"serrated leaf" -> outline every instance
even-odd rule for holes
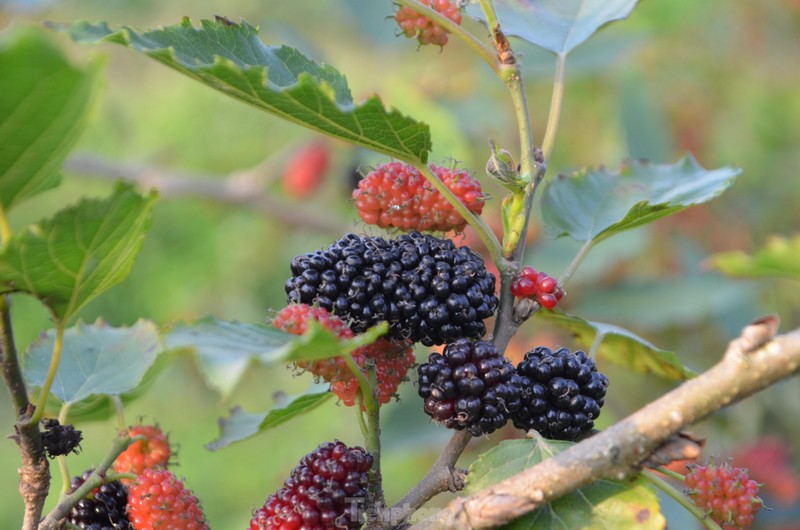
[[[602,479],[565,496],[522,517],[503,527],[508,529],[549,530],[629,530],[663,530],[667,524],[661,512],[655,492],[639,479],[623,481]],[[471,494],[512,476],[574,445],[570,442],[550,441],[539,438],[533,439],[504,441],[484,454],[470,466],[465,493]]]
[[[63,210],[50,219],[26,228],[9,240],[0,251],[0,292],[27,292],[41,300],[57,318],[68,321],[92,299],[123,280],[129,273],[150,223],[150,214],[157,195],[142,196],[129,185],[118,185],[110,197],[103,199],[84,199],[76,205]]]
[[[61,358],[51,390],[52,394],[65,403],[74,403],[95,395],[119,395],[133,390],[138,386],[163,349],[159,337],[159,330],[153,322],[140,320],[134,326],[126,328],[114,328],[101,321],[88,325],[81,323],[65,330]],[[49,330],[29,347],[23,360],[25,377],[28,384],[41,387],[46,379],[55,341],[55,330]]]
[[[506,35],[518,37],[559,55],[564,55],[586,40],[601,27],[610,22],[626,18],[630,13],[638,0],[494,0],[495,9],[503,31]],[[486,20],[480,5],[473,4],[467,7],[468,13],[475,18],[484,22]]]
[[[326,389],[297,396],[282,396],[274,408],[262,413],[246,413],[239,407],[233,408],[229,417],[219,419],[220,435],[218,439],[206,445],[208,449],[214,451],[226,447],[235,442],[244,440],[259,433],[277,426],[293,418],[311,411],[330,399],[334,394]]]
[[[0,41],[0,140],[0,204],[7,211],[21,200],[57,186],[60,180],[60,166],[86,124],[88,111],[97,86],[96,68],[83,69],[72,66],[58,47],[51,43],[39,30],[19,27],[6,33]]]
[[[784,278],[800,280],[800,234],[791,238],[771,237],[764,247],[751,256],[741,251],[721,252],[710,257],[709,262],[711,266],[728,276],[744,278]]]
[[[636,372],[651,373],[670,379],[682,380],[694,377],[695,373],[684,365],[675,353],[658,348],[648,341],[625,329],[614,325],[590,321],[558,311],[538,311],[535,316],[568,330],[574,334],[575,338],[584,348],[590,349],[599,333],[601,342],[597,348],[597,357],[625,367]]]
[[[601,167],[585,170],[570,176],[561,175],[547,184],[543,193],[541,207],[546,232],[551,238],[567,235],[581,242],[598,242],[614,234],[648,223],[696,204],[704,203],[719,195],[731,186],[740,172],[739,168],[725,167],[714,170],[707,170],[701,167],[690,154],[672,165],[653,164],[646,161],[631,161],[623,165],[619,172],[611,172]]]
[[[318,360],[343,355],[362,345],[370,344],[387,332],[388,326],[384,324],[378,325],[351,339],[342,340],[314,321],[309,322],[308,330],[304,335],[296,336],[265,325],[224,321],[212,316],[193,322],[178,324],[166,333],[164,338],[167,348],[186,348],[196,353],[200,370],[210,385],[225,397],[229,396],[253,361],[268,364]]]
[[[345,77],[332,67],[319,65],[292,48],[285,46],[277,47],[265,45],[257,36],[257,29],[244,22],[240,24],[218,17],[216,21],[202,20],[200,28],[194,28],[188,19],[177,25],[140,32],[127,26],[117,31],[111,30],[105,23],[93,24],[78,22],[58,28],[69,33],[77,42],[92,43],[107,40],[128,46],[221,92],[292,122],[399,159],[411,162],[425,162],[431,147],[430,133],[427,125],[385,107],[378,97],[373,97],[358,105],[354,104]]]

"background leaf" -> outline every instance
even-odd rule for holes
[[[41,32],[31,28],[18,27],[6,33],[0,41],[0,85],[2,92],[0,99],[0,203],[6,211],[23,199],[57,186],[60,179],[59,173],[62,162],[84,128],[89,107],[97,88],[96,68],[82,69],[72,66],[58,47],[52,44]]]
[[[546,232],[552,237],[567,235],[581,242],[597,242],[616,233],[645,224],[693,205],[706,202],[719,195],[729,187],[740,173],[740,169],[729,167],[712,170],[703,169],[690,154],[672,165],[653,164],[645,161],[631,161],[625,164],[619,172],[610,172],[601,167],[588,169],[570,176],[561,175],[548,182],[542,196],[542,213]]]
[[[283,395],[278,399],[275,407],[263,413],[248,413],[237,407],[233,408],[229,417],[219,419],[220,435],[218,439],[206,445],[209,450],[218,450],[228,446],[233,443],[244,440],[259,433],[277,426],[293,418],[315,409],[335,395],[326,388],[320,390],[321,385],[316,385],[308,393],[297,396],[289,396]]]
[[[112,195],[105,199],[85,199],[76,205],[63,210],[50,219],[27,228],[14,236],[0,252],[0,291],[5,292],[27,292],[41,300],[60,319],[67,321],[91,300],[126,277],[143,242],[144,235],[150,225],[150,215],[156,195],[140,196],[130,185],[118,185]]]
[[[687,379],[693,377],[695,373],[683,365],[679,357],[673,352],[660,349],[644,339],[629,331],[614,325],[590,321],[558,311],[538,311],[536,317],[557,325],[570,331],[575,335],[575,339],[587,349],[591,347],[598,333],[602,335],[602,341],[597,350],[597,357],[638,372],[651,373],[670,379]]]
[[[505,35],[518,37],[557,54],[566,54],[583,42],[601,27],[612,21],[627,18],[638,0],[493,0],[498,17]],[[479,5],[472,4],[466,9],[470,15],[485,22],[482,10]]]
[[[200,28],[194,28],[188,19],[177,25],[141,32],[127,26],[115,32],[104,23],[94,25],[80,21],[63,27],[78,42],[93,43],[106,40],[129,46],[221,92],[285,119],[315,130],[402,160],[425,162],[432,145],[428,126],[387,108],[376,96],[354,106],[345,77],[331,66],[321,66],[292,48],[267,46],[258,38],[256,29],[245,22],[238,24],[219,17],[216,21],[202,20]]]
[[[536,530],[567,529],[573,530],[662,530],[667,524],[660,511],[656,493],[638,479],[625,481],[600,480],[563,497],[516,520],[502,528]],[[543,460],[575,444],[568,442],[550,441],[539,438],[533,439],[504,441],[484,454],[470,466],[465,494],[470,494],[493,485],[539,463]]]
[[[322,359],[342,355],[361,345],[370,344],[386,333],[388,327],[384,325],[375,326],[364,333],[347,340],[340,340],[331,332],[315,322],[310,322],[306,333],[300,336],[289,334],[267,325],[225,321],[209,316],[197,321],[177,324],[165,334],[164,341],[168,349],[184,348],[195,352],[200,369],[210,386],[226,397],[230,395],[252,362],[270,364]]]
[[[159,337],[159,331],[156,325],[149,321],[140,320],[134,326],[126,328],[114,328],[101,321],[88,325],[81,323],[65,331],[62,355],[56,376],[50,392],[65,403],[74,403],[95,395],[120,395],[136,388],[163,349]],[[40,386],[44,383],[52,354],[55,338],[55,330],[50,330],[30,346],[24,357],[24,374],[28,384]]]
[[[754,255],[750,256],[740,251],[736,251],[717,253],[708,259],[712,267],[729,276],[749,278],[764,277],[779,277],[800,280],[800,235],[796,235],[791,239],[776,237],[770,238],[765,247],[757,251]]]

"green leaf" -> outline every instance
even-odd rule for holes
[[[558,311],[538,311],[536,317],[545,320],[568,330],[575,335],[575,339],[587,349],[592,347],[599,334],[600,343],[597,347],[597,357],[625,367],[636,372],[651,373],[670,379],[688,379],[696,375],[693,371],[683,365],[678,356],[673,352],[660,349],[644,339],[629,331],[614,325],[589,321]]]
[[[65,330],[62,354],[56,376],[51,389],[52,394],[65,403],[75,403],[94,395],[119,395],[134,390],[140,383],[163,349],[159,337],[159,331],[156,325],[149,321],[140,320],[134,326],[125,328],[114,328],[99,320],[93,324],[87,325],[79,322],[76,326]],[[41,387],[45,381],[53,351],[56,330],[49,330],[29,347],[23,360],[25,377],[28,384]]]
[[[691,206],[709,201],[730,187],[740,172],[738,168],[726,167],[709,171],[701,167],[690,154],[683,159],[671,165],[654,164],[644,161],[631,161],[625,164],[619,172],[611,172],[601,167],[585,170],[568,177],[561,175],[547,184],[542,197],[542,214],[547,234],[552,237],[569,236],[578,241],[596,243],[612,235],[653,221]]]
[[[314,321],[310,322],[306,333],[301,336],[292,335],[265,325],[223,321],[211,316],[194,322],[178,324],[166,333],[164,339],[168,349],[180,348],[189,349],[195,353],[202,373],[210,385],[225,397],[230,395],[252,362],[268,364],[318,360],[343,355],[362,345],[370,344],[386,333],[389,327],[385,324],[378,325],[351,339],[341,340],[328,330]]]
[[[627,18],[638,0],[493,0],[504,33],[508,36],[516,36],[559,55],[566,54],[587,39],[601,27],[612,21]],[[479,5],[472,4],[466,9],[470,15],[485,22],[485,16]]]
[[[310,392],[299,396],[280,396],[275,407],[263,413],[246,413],[239,407],[233,408],[229,417],[219,419],[220,435],[218,439],[206,445],[208,449],[214,451],[226,447],[235,442],[244,440],[259,433],[277,426],[293,418],[311,411],[330,399],[334,394],[327,390]]]
[[[708,258],[711,266],[728,276],[744,278],[784,278],[800,280],[800,235],[795,235],[792,239],[777,237],[773,237],[769,239],[765,247],[757,251],[754,255],[750,256],[740,251],[735,251],[718,253]]]
[[[59,170],[63,161],[85,126],[89,107],[97,87],[96,66],[83,70],[72,66],[58,47],[51,43],[39,30],[19,27],[6,33],[0,41],[0,85],[2,93],[0,100],[0,204],[6,211],[22,200],[58,185],[60,178]]]
[[[603,479],[581,488],[514,521],[502,528],[536,530],[662,530],[667,525],[660,510],[656,494],[645,482],[639,479],[623,481]],[[557,453],[567,449],[574,444],[570,442],[549,441],[539,438],[533,439],[504,441],[484,454],[470,466],[465,493],[471,494],[491,486],[541,462]]]
[[[199,320],[186,323],[178,323],[165,333],[164,340],[167,349],[188,349],[195,353],[199,369],[209,385],[224,397],[228,397],[232,392],[252,362],[259,360],[264,363],[279,362],[287,358],[288,346],[299,337],[262,325],[220,320],[213,316],[208,316]]]
[[[332,67],[319,65],[292,48],[267,46],[257,37],[257,29],[244,22],[240,24],[218,17],[216,21],[202,20],[200,28],[194,28],[186,17],[181,24],[140,32],[127,26],[115,32],[104,23],[93,25],[83,21],[60,27],[79,42],[92,43],[107,40],[128,46],[221,92],[282,118],[338,138],[408,162],[425,162],[432,145],[428,126],[388,108],[375,96],[358,105],[354,104],[345,77]]]
[[[0,251],[0,292],[27,292],[41,300],[57,318],[67,321],[92,299],[123,280],[129,273],[150,223],[150,214],[156,198],[154,193],[142,197],[130,185],[118,185],[110,197],[103,199],[85,199],[76,205],[63,210],[50,219],[26,228],[11,239]]]

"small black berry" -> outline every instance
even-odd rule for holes
[[[508,421],[510,413],[521,406],[521,379],[516,375],[513,365],[498,352],[492,343],[480,340],[473,342],[467,339],[460,339],[445,346],[443,353],[430,353],[427,363],[418,366],[418,393],[424,400],[424,410],[430,416],[447,427],[459,430],[467,429],[474,435],[488,434],[501,427]]]
[[[128,519],[126,510],[128,497],[128,493],[124,485],[120,481],[116,480],[104,484],[94,490],[86,497],[80,500],[67,515],[66,521],[80,528],[87,530],[135,530]],[[70,492],[74,492],[79,487],[88,479],[92,472],[88,469],[82,476],[74,478],[71,482]]]
[[[523,384],[521,406],[511,414],[515,427],[527,430],[534,429],[545,438],[561,440],[573,440],[592,428],[603,404],[608,384],[607,376],[597,371],[595,362],[582,351],[571,352],[564,347],[554,352],[545,347],[538,347],[526,353],[523,361],[515,368]]]
[[[44,430],[42,434],[42,441],[46,452],[51,459],[57,456],[67,455],[71,452],[78,453],[82,439],[82,432],[76,429],[71,425],[61,425],[58,420],[53,418],[45,420],[43,423]]]

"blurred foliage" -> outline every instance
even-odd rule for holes
[[[779,313],[787,330],[800,322],[800,284],[786,279],[730,280],[703,269],[707,256],[725,250],[755,255],[771,235],[792,237],[800,226],[800,178],[800,91],[800,3],[796,0],[732,3],[726,0],[641,1],[628,20],[605,29],[569,54],[564,110],[549,174],[601,164],[616,168],[625,157],[646,157],[669,164],[690,151],[703,167],[740,166],[744,174],[722,198],[598,244],[570,282],[564,310],[583,318],[625,327],[663,350],[675,351],[688,366],[699,370],[712,365],[743,324],[767,312]],[[113,2],[94,0],[5,0],[0,3],[0,28],[84,19],[145,27],[177,23],[183,15],[198,19],[218,14],[260,26],[260,36],[269,44],[288,44],[346,74],[356,102],[378,92],[384,101],[430,124],[433,143],[432,162],[454,160],[481,173],[488,154],[487,138],[514,152],[517,139],[506,88],[455,38],[443,51],[397,37],[389,1],[321,0],[310,2],[223,0]],[[151,230],[128,280],[89,304],[79,315],[87,322],[101,316],[113,326],[130,325],[141,317],[163,324],[213,315],[228,320],[262,322],[285,304],[283,288],[292,256],[324,246],[340,235],[338,225],[323,234],[243,206],[233,207],[210,200],[172,197],[156,204]],[[104,89],[89,125],[74,152],[95,154],[126,164],[145,165],[206,176],[243,171],[267,160],[283,161],[287,152],[317,138],[313,133],[257,112],[119,46],[85,47],[54,34],[48,36],[82,65],[105,55]],[[252,510],[280,485],[293,463],[324,440],[338,438],[350,444],[363,443],[352,411],[329,400],[302,418],[212,454],[203,446],[219,435],[215,419],[239,404],[246,410],[267,410],[284,396],[306,391],[309,377],[294,377],[282,367],[252,366],[235,392],[224,402],[204,382],[188,356],[178,357],[125,412],[129,420],[159,421],[180,447],[177,471],[202,500],[213,528],[244,528]],[[708,439],[708,454],[723,456],[769,432],[793,442],[796,467],[800,382],[791,379],[696,426]],[[419,412],[413,385],[404,385],[402,402],[384,407],[385,463],[389,501],[397,499],[423,474],[449,436]],[[350,198],[354,169],[385,160],[372,153],[335,142],[331,170],[322,188],[304,201],[360,231]],[[607,426],[670,388],[673,383],[602,365],[613,381],[599,426]],[[62,187],[33,198],[10,217],[15,230],[85,196],[107,196],[112,182],[67,173]],[[541,135],[549,101],[554,59],[547,53],[515,40],[523,65],[537,137]],[[22,512],[14,476],[19,457],[13,442],[5,440],[0,451],[0,528],[19,528]],[[539,269],[557,276],[573,258],[577,245],[567,240],[550,241],[538,234],[534,218],[527,261]],[[111,419],[80,424],[85,436],[82,453],[69,459],[73,475],[99,461],[116,428]],[[15,329],[21,350],[50,326],[47,313],[32,298],[13,296]],[[573,345],[572,338],[533,322],[525,326],[508,353],[516,356],[536,345]],[[504,436],[520,436],[505,430],[470,447],[463,465]],[[279,162],[266,175],[269,191],[290,204],[281,187]],[[12,418],[6,391],[0,392],[0,422],[7,434]],[[770,516],[775,521],[793,508],[778,506]],[[479,24],[464,22],[479,35],[486,32]],[[503,189],[484,183],[496,199]],[[497,217],[496,204],[490,204],[485,215]]]

